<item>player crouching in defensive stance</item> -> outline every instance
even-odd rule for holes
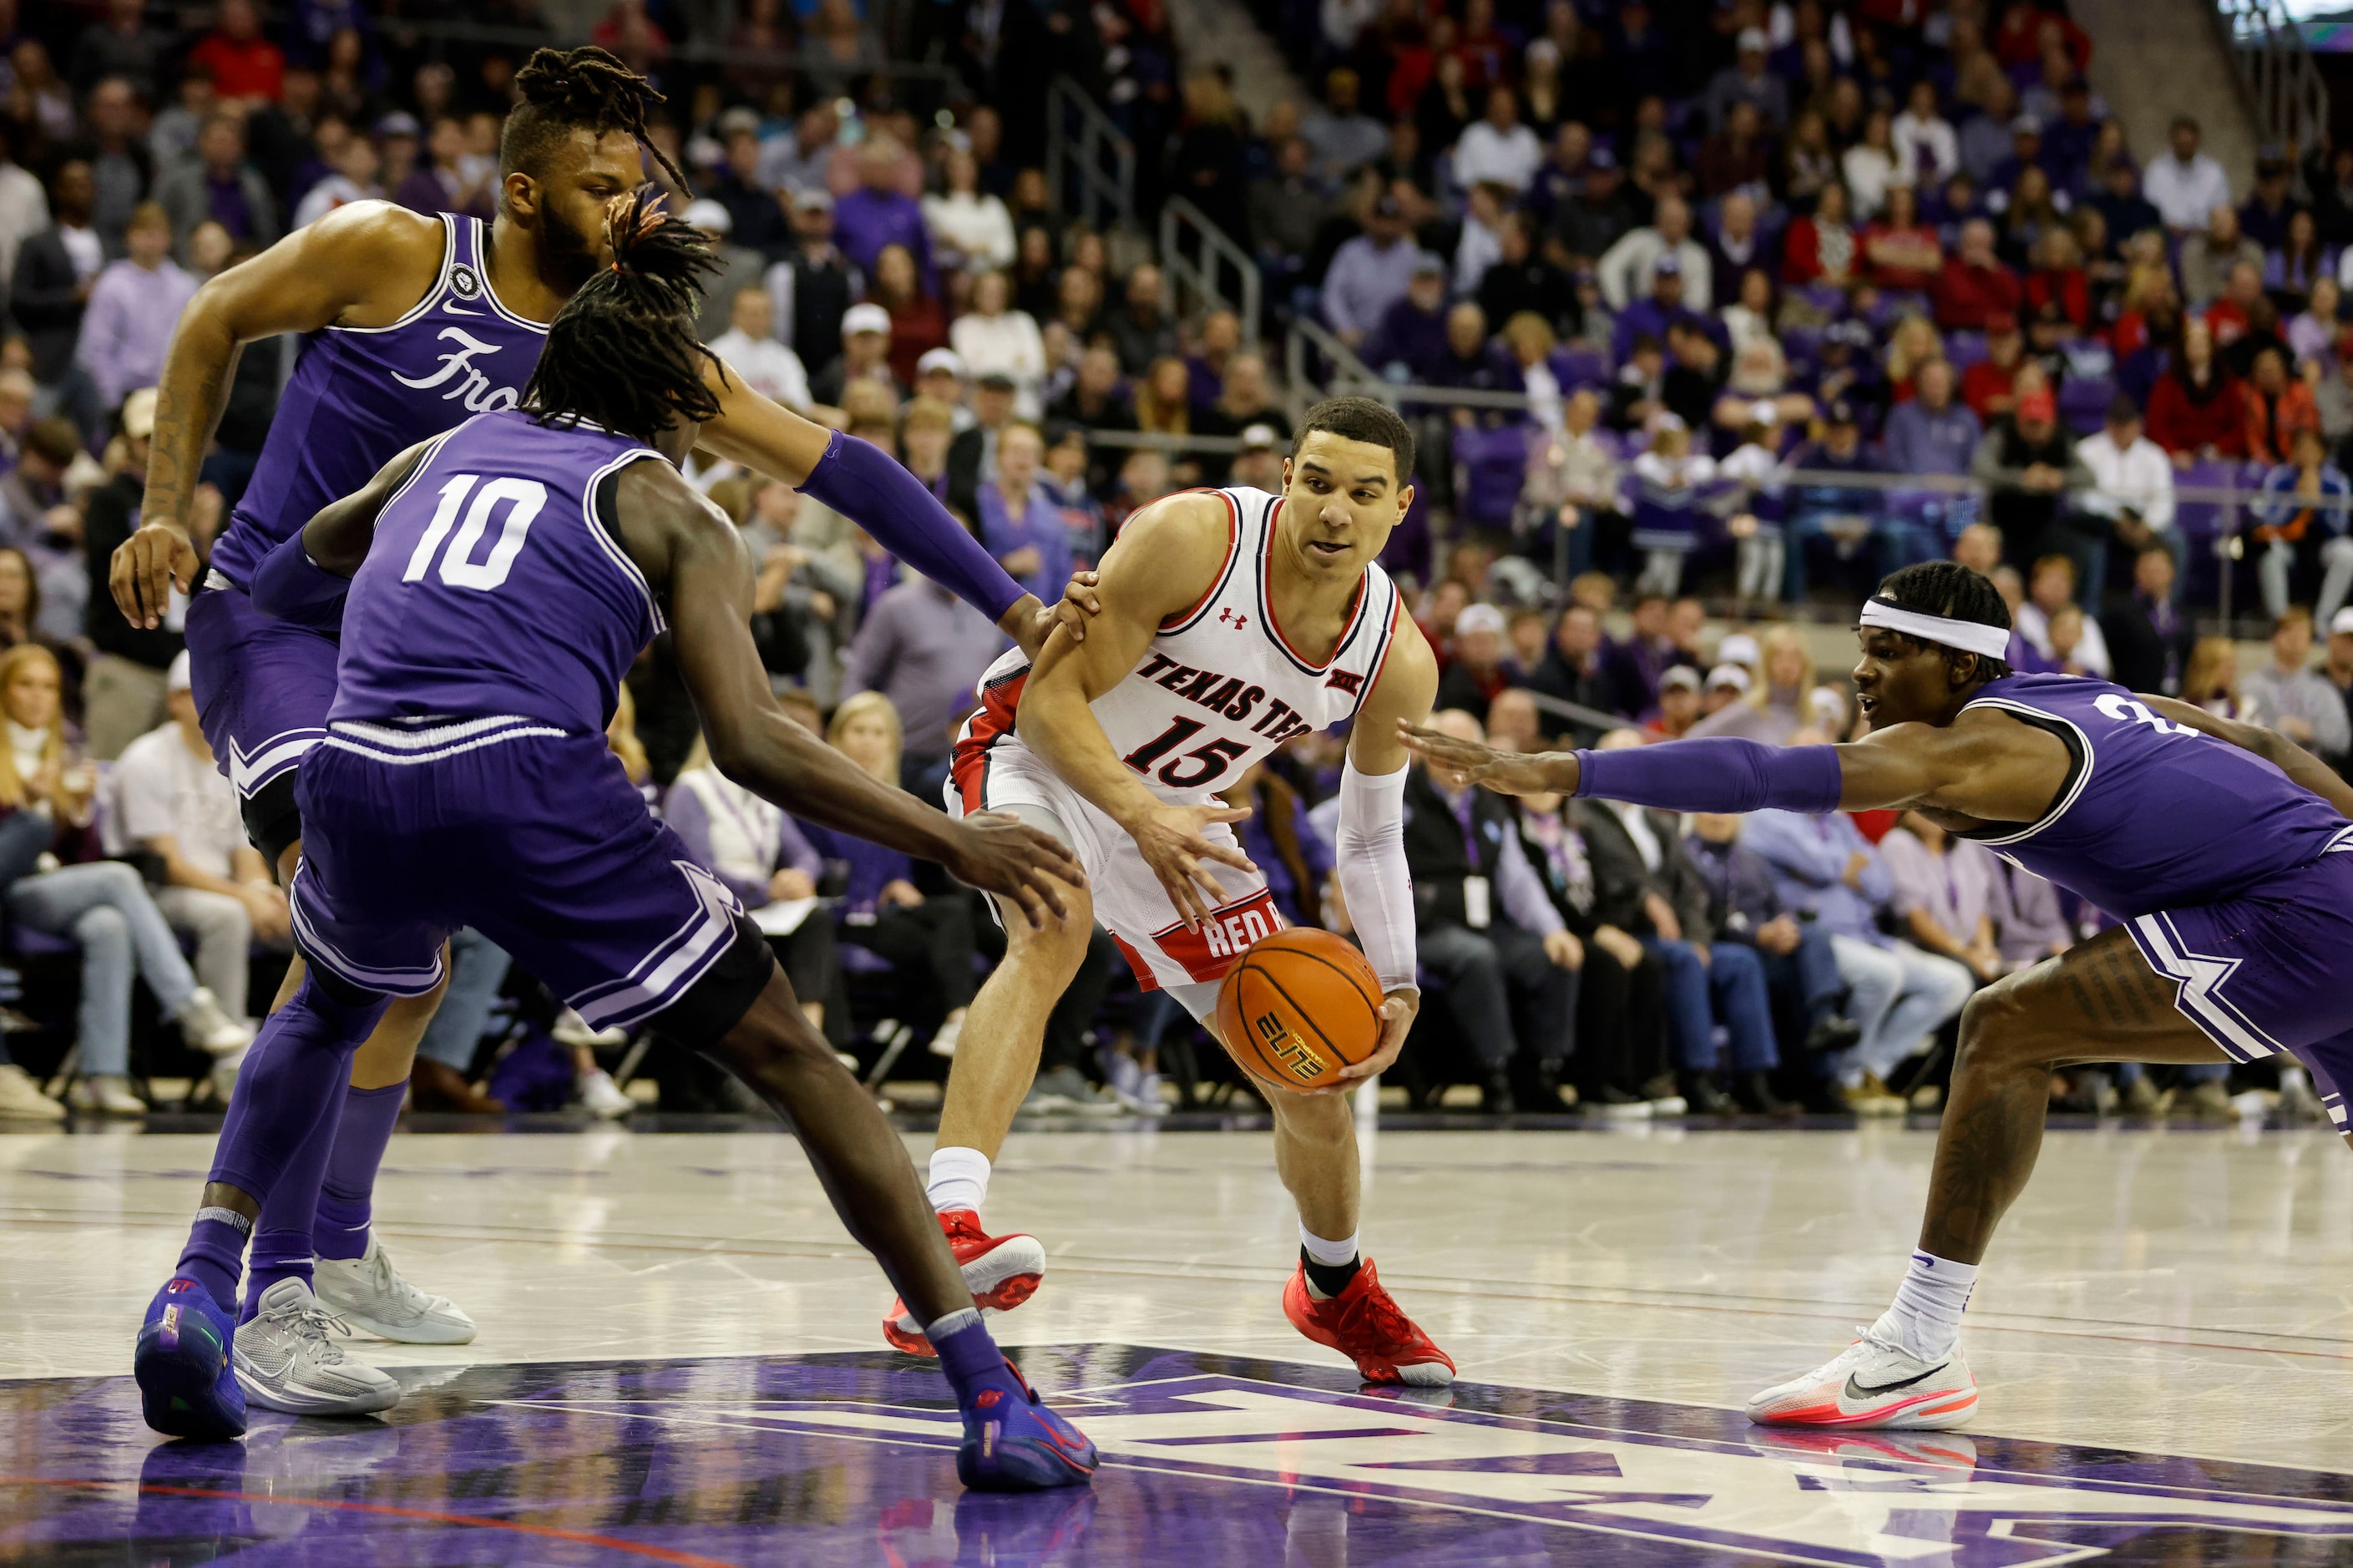
[[[722,771],[797,814],[926,858],[1015,904],[1017,922],[1056,918],[1081,872],[1064,847],[1003,816],[951,820],[869,777],[786,716],[774,700],[747,626],[754,574],[735,530],[675,468],[714,406],[694,330],[698,275],[713,265],[704,238],[625,198],[613,226],[614,259],[558,313],[522,409],[486,414],[396,457],[361,492],[330,505],[265,560],[252,588],[264,613],[342,624],[336,700],[299,784],[306,847],[290,901],[309,974],[253,1047],[186,1251],[140,1330],[135,1367],[149,1425],[179,1436],[230,1438],[246,1426],[240,1380],[259,1354],[308,1360],[303,1384],[342,1411],[389,1406],[398,1390],[382,1372],[343,1362],[300,1278],[259,1281],[260,1316],[232,1332],[227,1313],[253,1215],[276,1184],[315,1181],[352,1054],[395,997],[438,984],[443,941],[459,925],[480,928],[598,1025],[645,1022],[736,1072],[794,1127],[844,1222],[926,1322],[965,1418],[958,1470],[969,1486],[1022,1490],[1085,1481],[1096,1462],[1092,1444],[1039,1402],[989,1339],[896,1133],[800,1011],[787,981],[734,900],[646,809],[603,739],[620,679],[670,611],[679,667]]]
[[[1861,660],[1852,673],[1872,732],[1855,744],[1777,749],[1722,737],[1614,752],[1511,756],[1421,730],[1408,736],[1412,748],[1503,793],[1565,793],[1687,811],[1911,809],[2078,895],[2125,923],[1977,993],[1965,1009],[1923,1228],[1894,1304],[1846,1351],[1812,1373],[1757,1394],[1747,1410],[1758,1423],[1831,1427],[1934,1429],[1962,1426],[1977,1409],[1978,1391],[1957,1345],[1963,1310],[1997,1224],[2029,1180],[2041,1143],[2052,1070],[2093,1062],[2211,1063],[2293,1051],[2310,1071],[2341,1131],[2348,1121],[2338,1086],[2353,1080],[2353,1003],[2338,960],[2353,951],[2353,790],[2309,752],[2271,731],[2219,719],[2190,704],[2082,677],[2012,675],[2004,662],[2010,616],[1989,581],[1953,563],[1929,563],[1891,574],[1860,615]]]
[[[1271,1093],[1278,1170],[1298,1205],[1303,1248],[1283,1307],[1303,1334],[1350,1356],[1367,1381],[1433,1385],[1451,1381],[1453,1363],[1398,1308],[1357,1251],[1360,1171],[1347,1091],[1396,1059],[1417,1007],[1413,899],[1403,852],[1402,811],[1408,761],[1397,727],[1427,715],[1436,689],[1435,659],[1376,558],[1412,500],[1413,437],[1395,412],[1370,399],[1346,396],[1316,405],[1303,421],[1279,496],[1244,488],[1172,495],[1138,512],[1100,564],[1099,618],[1056,631],[1034,668],[1015,651],[984,675],[980,708],[960,735],[947,792],[951,813],[1008,812],[1072,847],[1087,880],[1063,889],[1064,915],[1034,927],[1000,907],[1008,952],[973,1002],[958,1043],[930,1168],[929,1193],[979,1305],[1002,1311],[1028,1300],[1043,1274],[1044,1250],[1031,1236],[987,1236],[978,1217],[992,1163],[1037,1069],[1047,1016],[1075,974],[1097,919],[1113,933],[1145,987],[1166,989],[1212,1032],[1219,982],[1253,940],[1281,926],[1266,888],[1227,825],[1244,816],[1212,794],[1292,737],[1354,720],[1335,856],[1346,906],[1385,994],[1380,1048],[1323,1090]],[[885,1338],[902,1351],[929,1354],[919,1310],[902,1299],[885,1317]]]

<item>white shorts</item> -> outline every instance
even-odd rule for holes
[[[1114,938],[1145,990],[1166,989],[1200,1019],[1214,1010],[1217,984],[1251,943],[1284,926],[1261,876],[1219,863],[1213,873],[1229,898],[1198,931],[1187,931],[1168,894],[1129,838],[1107,816],[1078,794],[1015,736],[1004,735],[953,773],[944,790],[948,811],[958,818],[976,811],[1013,812],[1064,839],[1078,858],[1089,881],[1096,918]],[[1239,847],[1229,825],[1208,824],[1203,837],[1221,845]]]

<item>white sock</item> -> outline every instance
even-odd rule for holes
[[[989,1158],[976,1149],[957,1146],[936,1147],[929,1162],[926,1194],[935,1211],[964,1209],[977,1211],[985,1198],[992,1169]]]
[[[1328,1240],[1315,1236],[1309,1231],[1303,1222],[1300,1227],[1302,1244],[1309,1258],[1317,1263],[1328,1267],[1343,1266],[1356,1258],[1359,1251],[1358,1234],[1354,1234],[1342,1240]]]
[[[1924,1361],[1939,1361],[1949,1355],[1957,1342],[1963,1311],[1974,1286],[1978,1268],[1915,1250],[1893,1304],[1873,1326],[1873,1333],[1899,1345],[1909,1353]]]

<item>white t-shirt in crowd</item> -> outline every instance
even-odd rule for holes
[[[814,403],[804,364],[794,350],[772,338],[754,339],[740,330],[732,329],[711,342],[709,347],[731,366],[753,391],[794,410],[805,410]]]
[[[115,764],[113,778],[116,807],[125,839],[141,846],[159,836],[172,836],[181,857],[196,869],[223,878],[233,878],[234,851],[248,843],[234,791],[208,754],[201,757],[190,751],[175,723],[168,722],[131,742]]]

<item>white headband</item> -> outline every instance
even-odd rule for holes
[[[1907,609],[1875,597],[1866,601],[1859,617],[1861,625],[1896,631],[1923,641],[1994,659],[2006,659],[2011,634],[2008,628],[1938,616]]]

